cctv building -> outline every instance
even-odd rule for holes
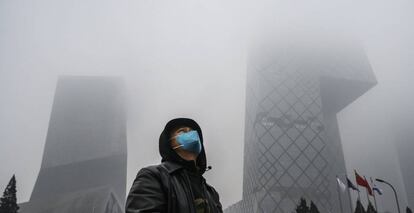
[[[40,171],[29,201],[25,203],[19,204],[21,213],[123,213],[126,191],[127,148],[126,139],[126,124],[123,81],[119,78],[107,77],[67,77],[59,78],[54,99]]]
[[[246,213],[261,212],[268,213],[272,212],[283,213],[294,212],[301,197],[313,201],[321,212],[340,212],[336,184],[336,174],[343,178],[346,171],[336,114],[371,88],[376,84],[376,79],[364,51],[353,43],[345,40],[339,41],[334,39],[308,40],[298,38],[288,37],[276,39],[271,42],[263,43],[252,48],[249,53],[247,69],[246,106],[244,156],[243,189],[242,200],[226,209],[225,213]],[[349,203],[348,196],[342,196],[342,201],[344,205]],[[344,208],[344,212],[348,212],[350,207]]]

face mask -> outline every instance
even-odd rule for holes
[[[197,131],[193,130],[188,132],[180,134],[179,134],[176,138],[177,143],[181,145],[172,148],[174,149],[174,150],[180,147],[185,150],[188,151],[198,154],[200,153],[202,148],[199,136]]]

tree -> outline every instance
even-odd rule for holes
[[[356,205],[355,212],[356,213],[366,213],[366,212],[362,204],[358,198]]]
[[[3,196],[4,197],[0,198],[0,213],[17,213],[17,212],[19,208],[17,204],[16,191],[16,181],[15,176],[14,174],[9,182],[9,183],[4,191]]]
[[[314,201],[311,201],[310,208],[310,213],[320,213],[317,207],[313,202]]]
[[[370,201],[367,208],[367,213],[377,213],[376,209],[374,207],[371,203]]]
[[[301,198],[300,201],[299,205],[296,208],[296,213],[307,213],[309,212],[309,208],[308,207],[305,199],[303,198]]]
[[[406,213],[412,213],[412,210],[408,207],[406,207]]]

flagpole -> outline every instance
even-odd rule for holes
[[[343,213],[343,209],[342,204],[341,194],[339,186],[339,184],[338,179],[339,181],[338,175],[336,175],[337,188],[339,200],[340,207],[341,213]]]
[[[378,213],[377,200],[376,202],[375,190],[373,190],[373,194],[375,207],[375,208]],[[372,177],[370,177],[371,183],[374,188],[374,185]]]
[[[348,184],[348,179],[349,181],[347,174],[345,174],[346,180],[347,178],[347,182],[348,194],[349,200],[351,211],[349,212],[353,213],[352,199],[351,198],[350,188]]]

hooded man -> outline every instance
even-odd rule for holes
[[[223,213],[218,194],[212,186],[208,185],[202,175],[207,169],[206,155],[204,150],[202,132],[200,127],[194,120],[186,118],[178,118],[172,120],[167,123],[159,138],[159,149],[162,159],[161,164],[142,168],[138,173],[129,192],[126,203],[126,213],[150,212],[169,213]]]

